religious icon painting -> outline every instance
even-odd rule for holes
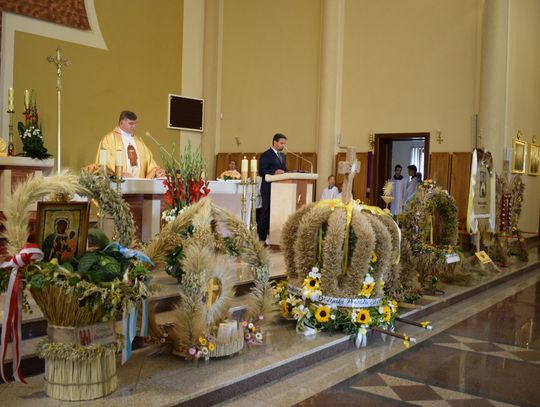
[[[75,256],[80,257],[86,250],[89,215],[89,204],[86,202],[67,203],[51,202],[38,202],[36,223],[37,227],[36,243],[41,247],[44,254],[44,260],[49,261],[55,259],[61,264]]]
[[[524,174],[526,171],[526,151],[527,143],[521,139],[521,132],[518,132],[517,138],[513,139],[512,158],[512,173]]]
[[[535,144],[533,139],[533,143],[529,144],[528,165],[528,175],[537,176],[539,175],[540,155],[540,146]]]

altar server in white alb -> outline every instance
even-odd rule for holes
[[[401,213],[403,209],[403,203],[405,196],[405,191],[407,187],[407,179],[401,174],[402,170],[402,166],[400,164],[397,164],[394,170],[394,174],[390,181],[393,183],[393,200],[390,205],[391,212],[393,215],[397,215]]]
[[[336,183],[335,176],[331,174],[328,178],[328,187],[326,187],[323,191],[321,195],[321,200],[341,198],[341,194],[335,184]]]

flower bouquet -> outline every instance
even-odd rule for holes
[[[238,171],[234,170],[229,170],[225,171],[220,174],[219,179],[221,179],[225,181],[232,180],[239,180],[241,179],[241,175]]]
[[[169,207],[162,212],[162,221],[166,224],[174,220],[184,209],[200,200],[209,194],[208,182],[203,178],[206,171],[206,165],[203,160],[198,148],[194,153],[189,142],[179,160],[179,162],[173,159],[162,155],[162,159],[165,164],[166,178],[163,185],[167,188],[165,195],[165,202]],[[175,238],[177,243],[175,250],[170,253],[166,270],[168,274],[174,277],[180,282],[182,278],[183,272],[180,266],[180,262],[184,257],[183,246],[180,240],[187,237],[193,233],[193,228],[190,224],[185,229],[181,230]]]
[[[25,109],[23,113],[25,117],[25,123],[18,122],[18,130],[23,146],[23,150],[24,156],[43,160],[48,158],[51,156],[47,151],[43,144],[43,138],[41,124],[39,123],[39,119],[36,101],[33,89],[30,95],[30,99],[25,104]]]
[[[8,239],[8,251],[11,256],[0,267],[0,290],[7,291],[4,322],[2,328],[2,361],[4,361],[9,337],[13,337],[13,370],[16,381],[24,382],[20,366],[21,325],[22,309],[30,309],[23,289],[28,289],[48,322],[48,338],[39,344],[38,353],[45,361],[45,391],[50,397],[62,400],[87,400],[105,396],[117,389],[116,354],[123,346],[116,336],[114,325],[117,316],[123,312],[124,322],[123,363],[130,356],[131,342],[136,332],[137,306],[143,303],[143,314],[147,309],[148,289],[147,282],[151,260],[139,252],[125,247],[130,245],[134,234],[134,226],[128,207],[118,194],[110,188],[108,181],[83,172],[79,177],[69,172],[46,178],[32,177],[17,187],[7,205],[4,237]],[[115,223],[123,228],[120,241],[111,243],[100,230],[92,229],[88,232],[89,242],[93,249],[82,255],[59,261],[57,257],[46,261],[39,245],[27,243],[28,208],[35,202],[56,193],[66,197],[76,193],[97,200],[115,219]],[[145,334],[145,316],[143,315],[140,334]],[[1,364],[3,380],[8,379]]]

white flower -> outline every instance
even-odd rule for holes
[[[369,274],[368,273],[364,279],[364,283],[366,284],[369,284],[374,282],[374,278]]]
[[[259,332],[255,334],[255,337],[257,341],[262,341],[263,337],[262,333]]]
[[[201,351],[203,355],[207,355],[209,352],[208,348],[207,347],[203,347]]]
[[[316,278],[320,279],[321,277],[321,273],[320,273],[318,268],[316,267],[312,267],[312,268],[308,275],[311,278]]]
[[[248,325],[248,329],[252,329],[254,325],[252,324],[254,323],[249,323]]]
[[[336,316],[335,314],[331,314],[330,317],[332,320],[335,320]]]

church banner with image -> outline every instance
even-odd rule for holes
[[[473,152],[471,167],[471,173],[467,219],[467,231],[472,234],[478,233],[478,219],[484,219],[488,221],[488,231],[495,231],[495,177],[492,168],[492,159],[490,153],[475,149]]]

